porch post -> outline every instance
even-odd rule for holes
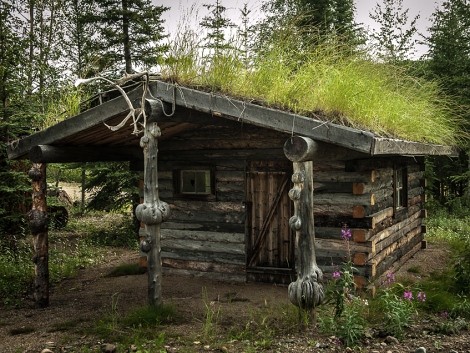
[[[148,115],[143,137],[140,139],[140,145],[143,149],[144,157],[144,202],[138,205],[135,210],[136,216],[145,226],[145,236],[140,243],[141,250],[147,254],[148,284],[148,302],[150,306],[158,306],[162,305],[161,289],[162,283],[161,237],[160,228],[162,222],[168,218],[170,210],[169,205],[159,199],[157,165],[158,139],[161,135],[161,131],[157,124],[157,119],[162,113],[162,107],[155,101],[147,100],[145,109]]]
[[[294,203],[294,215],[290,218],[289,223],[290,227],[295,231],[295,264],[297,276],[297,280],[289,284],[288,291],[289,300],[295,305],[303,309],[310,310],[322,303],[324,296],[324,292],[322,283],[323,274],[316,262],[313,205],[313,156],[317,148],[315,143],[312,139],[296,136],[294,136],[286,141],[284,145],[284,152],[287,158],[293,162],[293,170],[292,181],[294,184],[293,188],[289,191],[289,196]]]
[[[35,265],[34,296],[37,307],[43,308],[49,306],[49,278],[48,255],[48,221],[46,196],[47,192],[46,173],[46,163],[34,163],[28,174],[32,181],[32,208],[28,215],[31,231],[33,236],[34,252],[33,261]]]

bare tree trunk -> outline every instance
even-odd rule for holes
[[[47,192],[46,175],[46,164],[40,163],[34,163],[28,174],[32,180],[32,208],[29,215],[30,226],[34,241],[34,248],[35,254],[33,258],[35,265],[34,296],[37,306],[41,308],[49,306],[49,279],[48,256],[48,221],[46,196]]]
[[[123,16],[122,20],[123,40],[124,55],[125,65],[125,70],[127,74],[133,73],[131,53],[130,51],[130,47],[129,24],[129,19],[128,0],[122,0],[122,10]]]

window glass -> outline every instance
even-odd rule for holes
[[[211,194],[211,185],[210,170],[181,170],[181,177],[180,192],[184,194]]]

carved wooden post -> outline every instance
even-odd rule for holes
[[[284,152],[288,159],[293,162],[293,170],[292,181],[294,184],[293,188],[289,191],[289,197],[294,201],[294,215],[289,221],[289,225],[295,232],[295,263],[297,276],[297,280],[289,284],[288,291],[289,300],[295,305],[303,309],[310,310],[320,304],[324,298],[324,293],[322,283],[322,272],[316,263],[313,206],[313,156],[316,149],[316,145],[314,141],[308,138],[296,136],[287,140],[284,145]]]
[[[32,208],[28,215],[31,230],[33,237],[35,253],[33,259],[35,266],[34,295],[36,306],[43,308],[49,306],[49,279],[48,256],[48,221],[46,196],[47,192],[46,175],[46,164],[42,163],[34,163],[28,174],[32,181]]]
[[[160,306],[162,302],[161,292],[162,278],[161,241],[160,226],[162,222],[168,218],[170,209],[167,203],[163,202],[159,199],[157,164],[158,144],[157,140],[161,133],[156,121],[157,117],[162,113],[162,107],[157,102],[148,100],[146,106],[146,111],[148,111],[148,116],[143,136],[140,141],[144,154],[144,202],[136,207],[136,216],[145,226],[145,238],[141,240],[140,246],[143,252],[147,253],[148,271],[148,301],[150,306]]]

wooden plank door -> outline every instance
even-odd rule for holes
[[[294,264],[294,254],[293,233],[290,229],[288,222],[292,212],[292,203],[288,196],[288,192],[291,186],[291,167],[289,163],[285,163],[270,161],[251,161],[247,173],[247,190],[246,194],[247,216],[247,266],[248,280],[288,283],[290,281]]]

